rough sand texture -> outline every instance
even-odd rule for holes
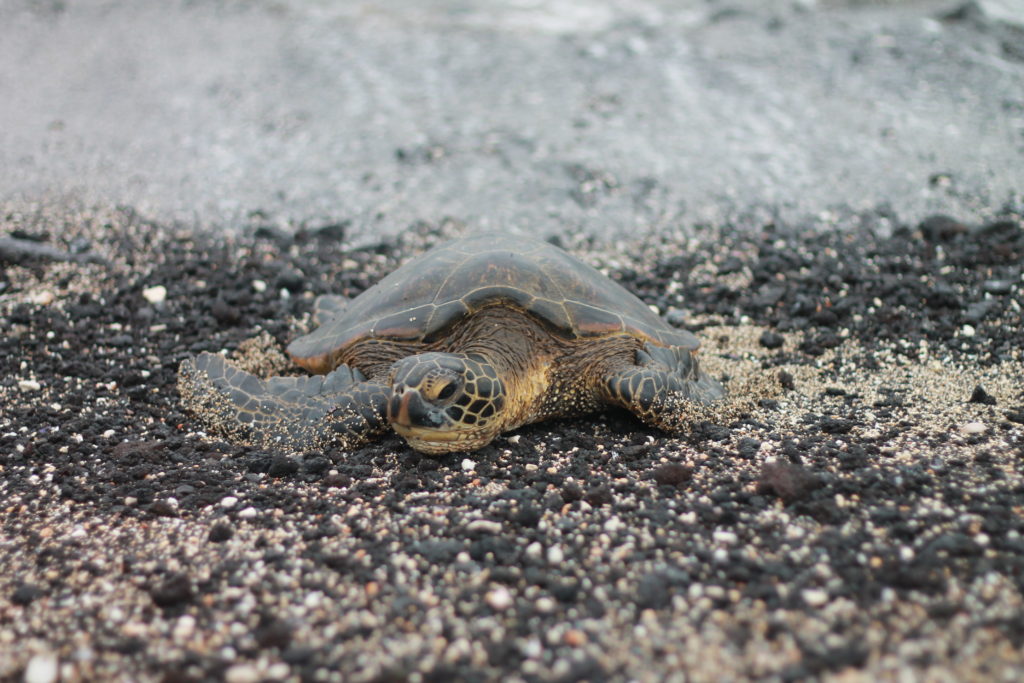
[[[320,292],[354,295],[414,253],[464,229],[456,223],[413,228],[395,242],[350,252],[342,234],[264,230],[229,240],[182,233],[124,211],[11,207],[4,210],[0,233],[103,256],[104,263],[6,262],[0,282],[0,517],[0,678],[84,680],[623,680],[822,679],[835,680],[1019,680],[1024,673],[1024,362],[1021,358],[1024,238],[1019,212],[979,226],[937,222],[897,229],[892,236],[807,234],[783,225],[737,231],[694,228],[642,243],[607,245],[566,237],[563,243],[704,339],[704,366],[729,384],[737,401],[678,439],[657,433],[620,412],[527,427],[476,453],[434,459],[415,454],[394,436],[352,453],[327,451],[293,456],[233,446],[197,434],[174,389],[179,361],[201,350],[233,350],[264,333],[285,343]]]

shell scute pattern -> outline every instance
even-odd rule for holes
[[[547,327],[565,338],[596,337],[623,332],[656,344],[695,349],[700,344],[690,332],[672,328],[624,288],[559,249],[542,242],[525,246],[517,239],[502,235],[480,235],[432,250],[399,269],[354,300],[350,307],[314,332],[294,340],[287,350],[296,361],[306,366],[326,364],[312,359],[333,357],[339,350],[368,337],[405,341],[428,342],[442,338],[454,324],[490,305],[511,305],[529,313]]]

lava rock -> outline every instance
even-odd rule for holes
[[[529,528],[533,528],[537,526],[542,516],[542,512],[536,505],[525,505],[513,514],[511,520],[517,525]]]
[[[586,493],[585,498],[586,502],[593,506],[598,506],[611,504],[615,499],[610,488],[606,485],[602,484],[590,488]]]
[[[220,543],[231,539],[234,535],[234,528],[229,524],[224,522],[220,522],[212,526],[208,535],[208,540],[215,543]]]
[[[277,478],[286,477],[297,473],[299,469],[299,463],[293,458],[285,456],[275,456],[271,462],[267,472],[269,476]]]
[[[837,324],[839,320],[839,316],[830,308],[825,308],[812,314],[810,319],[816,324],[825,327],[831,327]]]
[[[166,517],[178,517],[178,510],[167,501],[161,499],[153,502],[149,507],[149,512],[154,515]]]
[[[968,401],[970,403],[978,403],[988,405],[996,405],[997,401],[994,397],[987,393],[982,385],[977,385],[974,389]]]
[[[958,236],[968,232],[968,227],[961,222],[951,217],[944,215],[934,215],[926,218],[919,224],[919,228],[925,240],[932,242],[948,241]]]
[[[760,345],[768,349],[777,349],[782,347],[784,343],[784,337],[777,333],[766,330],[760,336],[759,341]]]
[[[223,326],[230,326],[237,325],[241,320],[241,315],[239,307],[234,305],[228,304],[223,298],[218,298],[210,305],[210,313],[219,324]]]
[[[963,314],[963,318],[967,321],[973,323],[979,323],[988,318],[994,313],[998,312],[1000,306],[998,302],[994,300],[983,300],[969,304]]]
[[[566,482],[562,487],[561,492],[561,496],[566,503],[574,502],[582,499],[584,495],[582,488],[575,482]]]
[[[352,481],[351,477],[340,473],[329,473],[320,480],[323,485],[333,488],[343,488],[351,485]]]
[[[761,441],[747,437],[743,437],[738,444],[738,452],[740,456],[746,459],[752,459],[756,457],[759,451],[761,445]]]
[[[190,602],[194,596],[191,582],[188,576],[180,573],[174,573],[169,576],[158,585],[152,588],[149,592],[154,603],[158,606],[164,608],[172,607],[180,604]]]
[[[31,583],[22,583],[11,593],[11,602],[16,605],[23,606],[27,606],[45,594],[43,590],[35,584]]]
[[[758,292],[754,297],[752,302],[755,307],[762,308],[771,308],[780,302],[784,297],[786,293],[786,288],[781,285],[768,284],[761,287]]]
[[[761,471],[757,486],[758,493],[765,494],[773,494],[779,497],[784,503],[789,504],[806,498],[815,490],[820,487],[821,483],[817,476],[802,466],[782,462],[766,463]]]
[[[678,463],[664,463],[653,470],[652,477],[658,485],[678,487],[689,482],[692,478],[693,474],[692,468]]]
[[[719,265],[717,270],[719,275],[726,275],[736,273],[742,271],[743,267],[743,261],[736,257],[731,256],[725,258],[721,264]]]
[[[268,619],[257,628],[254,634],[256,641],[261,648],[277,648],[282,650],[288,647],[292,641],[293,629],[289,623],[282,619],[272,617]]]
[[[939,282],[926,296],[926,302],[929,307],[936,308],[944,308],[953,309],[960,308],[961,302],[959,297],[956,292],[949,284]]]
[[[839,418],[826,418],[821,421],[820,426],[823,432],[830,434],[845,434],[850,432],[854,425],[853,421]]]
[[[729,428],[706,421],[700,421],[693,425],[691,431],[691,436],[694,440],[699,441],[709,440],[712,441],[724,441],[729,439],[732,433]]]
[[[294,294],[302,291],[306,283],[306,278],[301,272],[293,268],[285,268],[275,278],[274,283],[277,289],[284,289]]]
[[[670,603],[671,594],[667,580],[661,574],[653,573],[642,576],[637,586],[635,599],[637,607],[644,609],[664,607]]]

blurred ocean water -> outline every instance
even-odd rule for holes
[[[98,0],[72,3],[12,1],[0,7],[0,195],[28,202],[55,195],[72,201],[127,204],[158,218],[232,229],[258,222],[286,226],[342,221],[356,237],[398,232],[413,222],[450,216],[481,228],[516,228],[542,234],[574,230],[614,236],[710,221],[732,221],[741,227],[775,219],[841,226],[851,221],[912,222],[938,211],[962,217],[993,212],[1024,188],[1024,23],[1024,2],[722,2],[507,0],[486,3],[455,0],[368,2]]]

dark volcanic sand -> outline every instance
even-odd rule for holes
[[[88,680],[558,680],[842,677],[1018,680],[1024,673],[1024,363],[1021,358],[1024,242],[1020,212],[1010,207],[999,221],[969,226],[938,218],[882,236],[867,231],[821,235],[785,225],[691,230],[644,243],[602,246],[566,237],[564,244],[704,339],[706,362],[739,399],[680,438],[657,433],[620,412],[526,427],[475,453],[434,459],[411,452],[395,436],[353,453],[282,454],[235,447],[196,432],[197,421],[180,410],[175,386],[178,361],[201,350],[230,350],[266,331],[277,346],[291,338],[318,293],[356,294],[407,257],[464,229],[454,223],[414,226],[400,241],[349,252],[342,225],[286,235],[267,228],[237,239],[176,231],[125,211],[6,210],[0,234],[101,257],[108,263],[24,259],[7,251],[0,286],[0,474],[0,678]]]

